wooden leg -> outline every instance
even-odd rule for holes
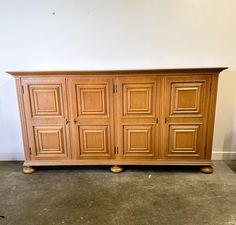
[[[26,174],[30,174],[36,172],[36,168],[29,166],[24,166],[23,169],[23,173]]]
[[[123,168],[121,166],[115,165],[110,168],[111,172],[115,173],[119,173],[123,171]]]
[[[201,167],[200,170],[202,173],[209,174],[213,173],[214,170],[212,166],[203,166],[205,167]]]

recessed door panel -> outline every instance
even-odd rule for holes
[[[174,125],[170,125],[169,128],[168,156],[180,156],[185,157],[187,156],[200,157],[201,149],[202,145],[201,144],[202,132],[201,125],[190,125],[186,124],[180,125],[176,124]]]
[[[106,83],[102,83],[98,84],[76,84],[76,88],[78,112],[78,116],[81,117],[95,117],[108,116],[109,112],[108,101],[108,84]]]
[[[109,156],[109,150],[111,149],[110,142],[110,136],[109,138],[110,131],[109,126],[79,126],[80,140],[81,157],[82,156]]]
[[[168,89],[169,93],[168,95],[170,100],[169,109],[169,116],[175,117],[179,116],[180,117],[202,117],[204,116],[204,112],[205,102],[206,102],[208,97],[207,94],[208,93],[207,86],[209,85],[209,81],[207,79],[205,80],[181,80],[177,78],[178,79],[168,79]]]
[[[122,104],[123,110],[123,115],[124,117],[129,116],[143,116],[141,117],[148,116],[154,116],[155,114],[155,109],[153,100],[154,96],[155,82],[139,83],[134,83],[136,82],[132,83],[128,83],[128,84],[124,83],[122,86],[123,96],[123,106]]]
[[[65,127],[63,126],[38,126],[33,126],[36,149],[35,147],[34,158],[37,159],[44,159],[48,158],[59,159],[67,158],[68,156],[68,152],[66,144]]]
[[[203,101],[203,87],[202,89],[203,84],[202,82],[196,83],[198,82],[194,83],[172,83],[171,92],[171,109],[170,114],[172,115],[191,114],[195,114],[202,115]]]
[[[54,84],[49,85],[43,84],[39,85],[35,84],[29,84],[28,88],[29,88],[30,99],[30,103],[32,115],[32,117],[40,117],[63,116],[63,111],[64,113],[62,102],[62,93],[61,89],[62,89],[61,85],[52,85]]]
[[[123,154],[126,157],[132,156],[143,157],[149,156],[154,156],[154,136],[155,132],[154,129],[154,125],[124,125],[123,128],[124,151]]]

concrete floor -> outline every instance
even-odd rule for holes
[[[21,162],[0,162],[0,225],[57,225],[61,224],[102,225],[236,225],[236,161],[215,161],[216,173],[208,175],[200,173],[197,168],[189,167],[126,167],[126,171],[120,174],[112,174],[107,167],[60,167],[44,168],[34,174],[24,175],[22,171]]]

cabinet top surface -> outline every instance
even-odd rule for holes
[[[16,77],[37,76],[60,76],[81,75],[110,75],[114,76],[125,75],[152,75],[183,74],[187,74],[196,73],[200,74],[219,73],[224,70],[228,68],[226,67],[210,67],[206,68],[177,68],[155,69],[145,69],[117,70],[68,70],[62,71],[64,70],[56,71],[12,71],[6,72]]]

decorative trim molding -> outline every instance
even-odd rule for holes
[[[220,152],[216,151],[218,152],[213,152],[212,155],[212,160],[236,160],[236,152],[228,152],[218,151]]]
[[[22,152],[0,152],[0,161],[24,161],[24,153]]]

